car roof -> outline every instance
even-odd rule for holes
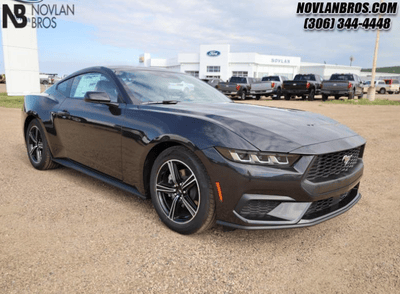
[[[75,76],[95,71],[144,71],[163,72],[167,72],[179,74],[187,74],[179,72],[161,68],[138,67],[132,66],[93,66],[95,67],[90,67],[82,69],[71,74],[64,78],[61,82]]]

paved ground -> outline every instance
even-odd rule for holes
[[[400,131],[400,106],[329,105],[316,101],[268,101],[259,101],[259,104],[303,109],[327,115],[351,127],[368,140],[365,156],[365,173],[361,186],[362,199],[353,209],[341,216],[316,226],[308,228],[273,231],[242,231],[224,232],[220,226],[196,236],[181,236],[167,229],[158,218],[149,201],[144,201],[94,179],[65,168],[43,172],[37,171],[30,166],[23,142],[20,123],[20,110],[0,108],[0,239],[0,293],[258,293],[400,293],[400,203],[399,199]]]

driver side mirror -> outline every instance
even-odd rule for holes
[[[109,96],[106,92],[101,92],[89,91],[85,93],[84,100],[85,102],[96,103],[104,104],[114,106],[118,106],[118,103],[111,102],[111,100]]]

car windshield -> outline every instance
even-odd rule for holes
[[[280,80],[278,76],[270,76],[266,77],[264,77],[263,76],[262,81],[277,81],[279,82]]]
[[[210,103],[231,102],[231,100],[217,90],[197,78],[187,75],[178,73],[159,71],[122,70],[115,73],[119,79],[129,90],[129,94],[143,103],[147,103],[169,101],[200,103]]]
[[[331,80],[339,80],[350,81],[354,81],[354,79],[353,75],[345,74],[333,74],[330,79]]]
[[[296,75],[294,79],[296,81],[300,81],[315,80],[315,76],[311,75]]]

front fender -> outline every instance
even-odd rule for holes
[[[199,118],[194,115],[170,113],[163,111],[149,111],[141,109],[137,107],[130,107],[126,109],[125,124],[122,128],[122,150],[123,172],[124,182],[137,187],[142,194],[144,191],[143,174],[146,167],[146,160],[153,149],[159,146],[162,148],[178,144],[186,147],[195,153],[201,150],[217,146],[226,147],[244,150],[258,151],[258,149],[237,134],[221,125],[205,117]]]

